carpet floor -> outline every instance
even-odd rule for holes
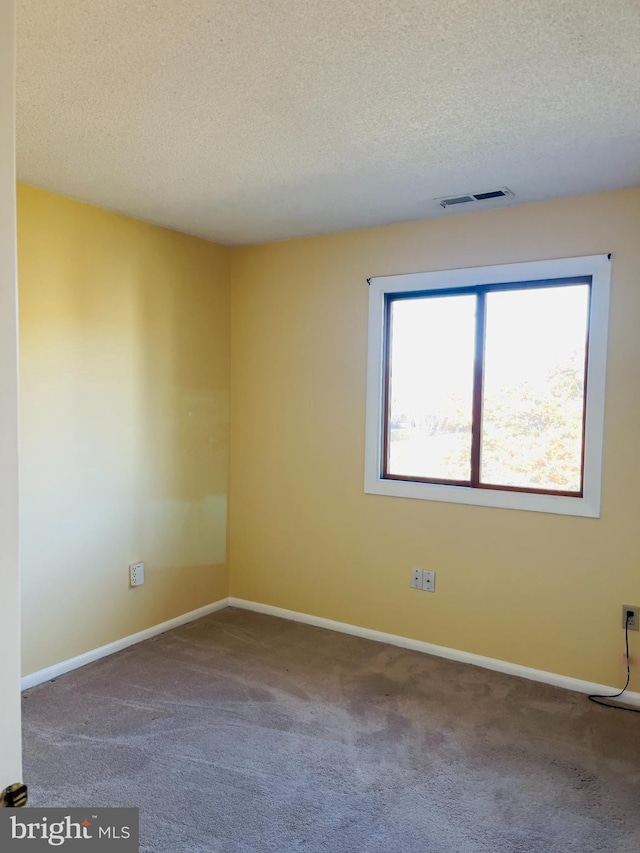
[[[24,692],[25,777],[30,789],[30,806],[139,806],[142,853],[294,853],[636,853],[640,848],[640,716],[596,707],[582,695],[410,651],[249,612],[226,609]]]

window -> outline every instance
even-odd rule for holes
[[[369,348],[365,490],[370,493],[586,516],[599,516],[610,259],[605,255],[568,259],[375,278],[370,280]]]

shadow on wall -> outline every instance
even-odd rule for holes
[[[29,187],[18,186],[18,227],[21,355],[22,531],[24,671],[32,672],[215,601],[228,594],[226,506],[228,482],[229,304],[226,249]],[[139,560],[147,564],[146,585],[129,590],[127,564]]]
[[[138,286],[135,324],[142,341],[137,350],[140,363],[137,371],[138,447],[143,484],[144,506],[141,550],[145,558],[158,569],[222,564],[226,561],[229,418],[228,310],[209,278],[208,253],[203,251],[203,265],[198,267],[198,274],[186,280],[163,274],[152,255],[148,256]],[[194,254],[190,238],[185,239],[189,260],[193,264]]]

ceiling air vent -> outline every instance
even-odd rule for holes
[[[484,201],[508,197],[513,197],[514,193],[505,186],[499,189],[485,192],[473,193],[452,197],[448,197],[437,199],[441,207],[446,208],[455,205]]]

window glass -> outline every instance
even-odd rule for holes
[[[582,455],[585,373],[589,296],[588,284],[492,292],[486,293],[486,327],[485,338],[480,482],[520,488],[580,493],[582,487]]]
[[[475,294],[450,296],[433,296],[392,300],[390,308],[387,460],[386,475],[469,482],[470,473],[475,323]]]

